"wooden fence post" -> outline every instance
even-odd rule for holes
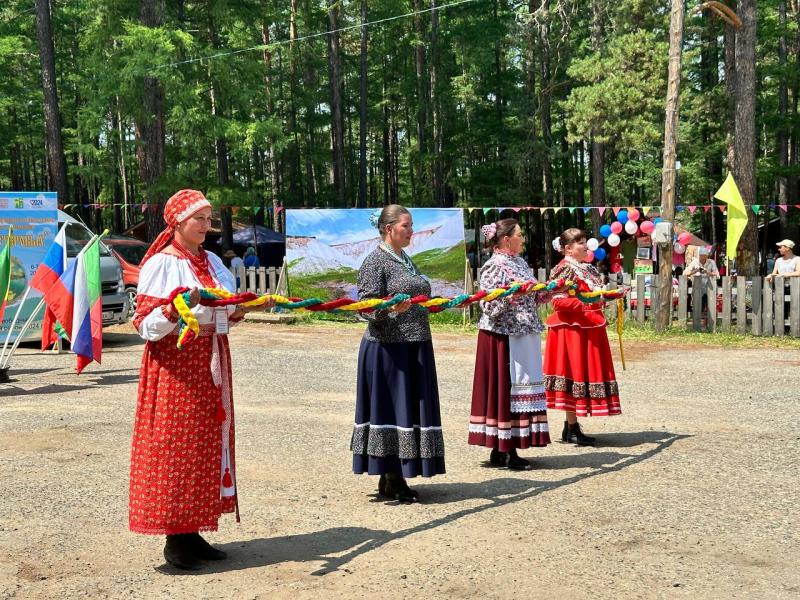
[[[789,317],[790,323],[790,332],[793,337],[800,337],[800,278],[796,277],[790,278],[790,313]]]
[[[773,335],[774,331],[773,326],[774,322],[773,303],[773,288],[771,283],[765,280],[764,279],[762,290],[763,297],[762,302],[762,335],[769,336]]]
[[[642,325],[645,321],[645,277],[641,274],[637,274],[635,278],[635,282],[637,293],[636,320]]]
[[[688,309],[688,301],[689,295],[688,280],[687,276],[681,275],[679,278],[678,320],[680,326],[685,329],[687,327]]]
[[[692,293],[692,330],[696,332],[701,331],[702,305],[702,300],[705,289],[702,279],[699,275],[695,275],[692,280],[691,295]]]
[[[712,333],[716,331],[717,311],[717,280],[709,277],[705,282],[705,288],[707,300],[707,330]]]
[[[752,313],[752,335],[762,335],[763,329],[763,308],[762,285],[762,278],[758,277],[754,277],[752,280],[751,289]]]
[[[785,334],[785,317],[784,313],[785,301],[785,282],[789,281],[782,278],[774,281],[774,335],[782,338]]]
[[[736,331],[740,334],[746,334],[748,330],[747,323],[747,307],[746,303],[747,293],[747,281],[745,276],[737,276],[736,283],[736,289],[737,293],[736,302]]]
[[[731,277],[725,275],[722,279],[722,308],[721,327],[722,331],[729,332],[732,330],[732,292]]]

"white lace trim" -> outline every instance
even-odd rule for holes
[[[522,400],[518,401],[512,400],[510,406],[510,411],[513,413],[523,413],[542,412],[546,410],[546,399],[541,399],[539,400]]]
[[[469,432],[481,434],[492,437],[497,437],[500,439],[510,439],[514,437],[520,438],[529,436],[533,433],[542,433],[549,432],[549,428],[547,423],[533,423],[527,427],[518,427],[507,429],[500,429],[495,426],[490,426],[482,424],[471,424],[469,426]]]

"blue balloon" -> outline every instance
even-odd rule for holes
[[[653,221],[654,225],[656,225],[660,223],[663,219],[660,217],[656,217]]]
[[[594,254],[595,260],[600,261],[604,260],[606,256],[606,251],[602,248],[596,248],[598,249],[594,251]]]
[[[611,225],[605,224],[600,227],[600,235],[605,238],[607,238],[611,235],[612,231],[610,226]]]
[[[617,220],[623,225],[625,225],[629,219],[628,213],[627,210],[620,210],[617,215]]]

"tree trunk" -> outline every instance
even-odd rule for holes
[[[681,75],[681,66],[684,19],[684,0],[672,0],[668,73],[668,84],[666,104],[665,134],[662,176],[661,205],[662,218],[669,223],[674,222],[676,189],[676,163]],[[671,326],[672,279],[672,243],[659,244],[659,276],[655,312],[655,328],[657,332],[663,332]]]
[[[156,192],[155,185],[165,172],[165,134],[164,91],[160,80],[155,77],[145,76],[143,80],[143,110],[136,122],[137,157],[139,164],[139,174],[144,186],[144,199],[150,205],[146,215],[146,227],[148,239],[153,240],[163,227],[163,206],[165,199],[163,194]],[[154,28],[162,26],[164,22],[165,12],[164,0],[140,0],[140,22],[147,27]]]
[[[540,38],[541,55],[539,64],[541,85],[539,110],[542,138],[546,151],[542,164],[543,170],[544,192],[545,206],[554,206],[554,188],[552,166],[553,147],[551,113],[551,98],[552,90],[550,74],[550,60],[548,48],[549,42],[549,14],[547,20],[541,27]],[[549,0],[542,0],[541,5],[543,12],[547,10]],[[550,220],[546,217],[545,222],[546,226],[550,225]],[[551,266],[547,264],[548,271]],[[553,213],[556,218],[557,214]]]
[[[726,24],[724,36],[725,52],[725,84],[726,98],[728,102],[727,134],[726,157],[726,163],[729,170],[733,171],[735,162],[734,142],[735,134],[736,88],[736,45],[737,31],[733,25]],[[736,11],[736,1],[732,0],[729,4],[732,9]]]
[[[63,203],[68,202],[67,171],[62,139],[55,67],[54,47],[50,21],[50,7],[49,0],[35,0],[37,36],[42,74],[42,86],[44,98],[43,106],[47,141],[48,168],[52,187],[57,193],[59,201]]]
[[[270,136],[267,150],[269,163],[270,185],[270,190],[272,201],[273,215],[276,215],[275,222],[275,230],[281,232],[280,219],[276,217],[279,213],[280,174],[274,136]],[[270,117],[274,117],[274,98],[272,74],[272,53],[269,48],[270,38],[269,26],[263,22],[261,27],[262,41],[265,48],[263,52],[263,60],[265,68],[264,80],[267,102],[267,112]]]
[[[605,206],[606,202],[605,195],[605,148],[603,143],[596,140],[593,131],[590,141],[590,163],[591,167],[590,186],[590,194],[592,206],[597,207]],[[593,0],[592,5],[591,41],[593,52],[598,53],[602,50],[603,34],[603,0]],[[600,220],[598,211],[593,211],[593,223],[595,227],[595,232],[599,230]]]
[[[367,0],[360,0],[360,7],[361,28],[360,37],[360,48],[359,111],[359,189],[357,207],[364,209],[367,205],[367,125],[368,89],[367,83],[368,51],[368,32],[366,24],[368,19]]]
[[[289,26],[290,48],[289,80],[290,98],[290,107],[288,119],[288,132],[292,141],[287,151],[290,163],[290,179],[289,184],[290,194],[293,200],[301,202],[303,206],[307,205],[306,199],[303,193],[303,187],[300,181],[300,150],[299,135],[297,129],[297,47],[296,40],[298,36],[297,29],[297,0],[290,0],[290,22]]]
[[[787,175],[789,162],[788,133],[789,129],[788,110],[787,43],[786,39],[787,31],[787,11],[786,0],[779,0],[779,20],[780,32],[778,58],[779,62],[779,86],[778,95],[779,125],[777,129],[777,149],[779,169],[777,180],[777,188],[778,204],[789,204],[788,193],[788,182]],[[779,208],[778,213],[780,220],[780,238],[788,237],[788,213]]]
[[[215,135],[215,150],[217,182],[223,188],[229,186],[229,162],[226,138],[222,135]],[[220,210],[221,232],[221,245],[223,253],[233,248],[232,208],[224,204]],[[209,87],[212,121],[216,124],[217,120],[222,117],[223,113],[210,65],[208,70],[209,82]],[[213,16],[209,13],[208,31],[210,43],[215,50],[219,48],[219,43],[214,22]]]
[[[748,215],[748,222],[737,249],[737,270],[740,275],[755,276],[759,274],[758,253],[757,224],[749,207],[757,202],[756,167],[755,107],[756,93],[756,0],[739,0],[737,11],[743,25],[736,35],[736,95],[734,154],[734,176],[745,204]]]
[[[417,180],[418,188],[423,190],[426,186],[425,164],[427,149],[427,141],[426,137],[429,90],[427,84],[425,41],[425,31],[421,14],[414,14],[414,23],[416,39],[415,50],[415,64],[417,99],[417,149],[419,154],[417,163],[420,167]],[[413,0],[412,6],[415,11],[423,10],[422,0]]]
[[[340,50],[340,39],[339,32],[330,33],[328,40],[328,52],[330,91],[332,147],[333,159],[333,182],[337,200],[337,206],[345,207],[345,174],[344,151],[344,123],[343,119],[341,69]],[[338,0],[328,0],[328,9],[329,24],[331,32],[338,29]]]
[[[431,56],[430,83],[433,124],[433,183],[432,188],[434,205],[442,207],[452,206],[452,202],[448,202],[447,194],[445,192],[443,155],[443,129],[441,105],[442,101],[439,89],[440,54],[439,49],[439,17],[436,0],[431,0]]]

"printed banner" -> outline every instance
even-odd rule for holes
[[[376,228],[368,220],[374,209],[287,209],[286,214],[286,257],[288,265],[290,295],[330,299],[343,297],[358,299],[357,272],[365,257],[376,248],[380,239]],[[411,208],[414,233],[406,252],[412,257],[422,274],[430,280],[433,295],[451,297],[464,292],[465,248],[463,213],[462,209]]]
[[[57,232],[57,194],[53,192],[0,192],[0,248],[6,244],[9,225],[13,226],[11,257],[11,278],[8,302],[0,328],[0,346],[5,338],[30,280],[40,264]],[[41,294],[35,290],[31,290],[18,318],[10,339],[13,342],[25,322],[41,299]],[[26,334],[26,338],[37,339],[41,336],[41,327],[44,310],[31,324]]]

